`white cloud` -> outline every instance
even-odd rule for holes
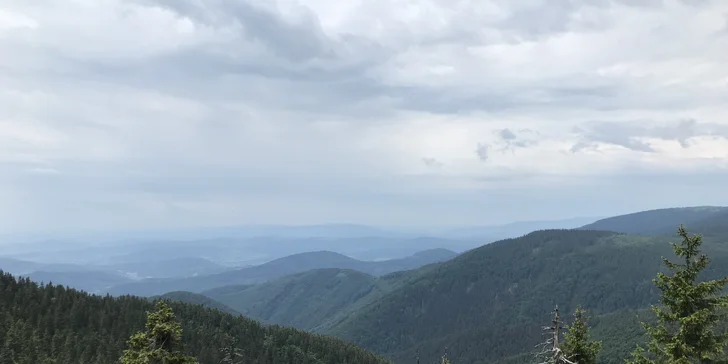
[[[726,204],[714,194],[728,165],[728,57],[727,4],[723,2],[585,0],[580,2],[435,0],[360,1],[154,0],[41,1],[19,2],[0,0],[0,185],[3,189],[0,230],[28,230],[40,225],[53,229],[114,228],[257,222],[318,222],[338,220],[396,224],[485,223],[495,220],[617,213],[634,208],[677,205],[674,192],[689,185],[658,189],[662,195],[644,196],[637,186],[662,183],[665,176],[694,184],[684,173],[713,175],[688,204]],[[602,193],[605,186],[623,189],[628,203]],[[438,214],[422,213],[425,200]]]

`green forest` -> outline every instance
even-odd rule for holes
[[[155,313],[155,304],[146,299],[128,296],[115,298],[96,296],[59,286],[39,284],[3,273],[0,278],[0,364],[106,364],[117,363],[129,346],[130,337],[140,332],[144,333],[147,313]],[[253,320],[197,305],[169,302],[169,306],[180,326],[181,339],[179,343],[182,353],[194,357],[201,364],[221,363],[227,352],[240,353],[234,364],[268,364],[291,363],[320,364],[330,363],[371,364],[385,364],[384,359],[340,340],[277,326],[265,326]],[[174,361],[140,361],[128,360],[124,363],[177,363]]]

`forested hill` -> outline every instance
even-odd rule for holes
[[[148,298],[149,300],[154,301],[158,300],[173,301],[196,305],[200,305],[207,308],[216,309],[223,312],[231,314],[235,316],[240,315],[241,313],[209,297],[199,294],[181,291],[177,291],[173,292],[170,292],[163,295]]]
[[[348,269],[379,276],[400,271],[414,269],[430,264],[448,260],[458,254],[445,249],[431,249],[408,257],[381,261],[362,261],[337,253],[329,251],[319,251],[296,254],[277,259],[260,265],[217,274],[179,279],[153,279],[123,284],[111,288],[107,292],[113,295],[119,295],[130,294],[140,296],[153,296],[175,291],[184,291],[197,293],[221,287],[233,285],[248,285],[261,283],[293,274],[302,273],[310,270],[331,268]]]
[[[608,319],[594,318],[596,340],[605,340],[601,363],[621,363],[635,346],[640,328],[636,312],[658,302],[658,291],[651,280],[661,268],[661,256],[674,257],[669,243],[679,239],[668,237],[632,236],[610,232],[585,230],[546,230],[532,233],[517,239],[510,239],[490,244],[467,252],[448,262],[438,265],[378,299],[376,303],[359,310],[327,332],[388,356],[398,362],[404,363],[413,359],[418,351],[422,358],[438,358],[446,346],[452,363],[494,363],[532,352],[535,345],[543,341],[541,327],[550,323],[548,314],[557,302],[562,312],[570,312],[580,304],[593,316],[608,315]],[[728,242],[707,239],[703,248],[713,261],[705,275],[707,280],[728,274]]]
[[[144,328],[146,312],[154,310],[154,304],[147,299],[129,296],[115,298],[96,296],[59,286],[42,286],[24,278],[16,278],[0,270],[0,364],[108,364],[117,363],[131,335]],[[169,303],[183,328],[183,343],[188,354],[197,358],[201,364],[218,364],[221,359],[221,346],[225,345],[227,338],[233,337],[239,340],[238,348],[243,352],[243,364],[295,364],[383,364],[388,363],[374,354],[339,340],[276,326],[266,326],[241,316],[235,316],[199,305]]]
[[[665,235],[674,236],[675,230],[678,225],[683,224],[691,231],[709,236],[723,236],[728,235],[728,207],[705,206],[697,207],[684,207],[649,210],[606,218],[584,226],[579,229],[584,230],[594,230],[611,231],[630,234],[653,235]]]

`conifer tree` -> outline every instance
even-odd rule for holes
[[[195,358],[185,355],[181,351],[181,338],[182,332],[181,325],[175,321],[175,317],[171,308],[161,301],[157,303],[156,312],[149,312],[147,316],[146,331],[132,335],[128,342],[129,347],[124,353],[120,360],[122,364],[198,364]]]
[[[589,329],[587,323],[586,313],[581,307],[577,307],[574,313],[574,322],[568,327],[568,331],[564,335],[565,341],[562,347],[565,356],[574,363],[583,364],[596,364],[598,355],[602,346],[601,342],[589,341]]]
[[[638,347],[633,354],[633,359],[626,362],[634,364],[666,363],[670,364],[711,363],[726,362],[723,351],[728,339],[728,335],[715,333],[715,327],[725,316],[725,309],[728,305],[728,296],[720,294],[728,281],[728,277],[721,279],[702,282],[696,282],[700,273],[706,268],[710,261],[708,257],[700,252],[702,241],[702,235],[690,236],[681,224],[677,234],[683,239],[679,244],[671,243],[676,256],[682,258],[682,262],[674,263],[663,257],[663,261],[672,274],[659,273],[653,281],[662,292],[660,300],[661,307],[652,306],[659,322],[653,326],[642,323],[650,339],[646,349]]]

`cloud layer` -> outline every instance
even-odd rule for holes
[[[548,1],[400,0],[339,1],[327,0],[89,0],[24,2],[0,0],[0,185],[0,231],[114,229],[277,222],[282,223],[356,222],[389,225],[460,225],[615,213],[672,205],[728,204],[725,190],[728,161],[728,4],[721,0],[618,0]]]

